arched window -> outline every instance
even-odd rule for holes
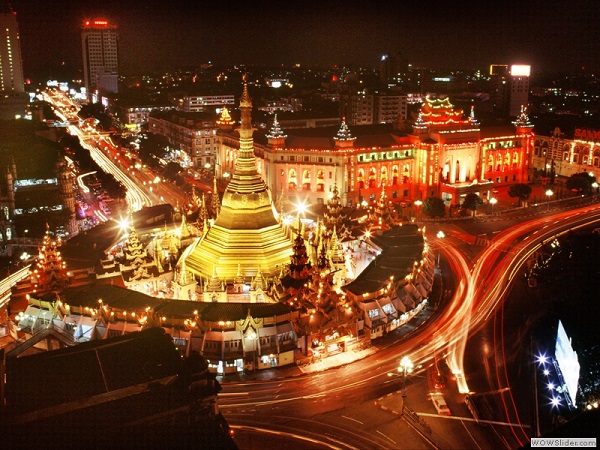
[[[380,177],[382,186],[388,186],[388,182],[387,167],[383,166],[381,169],[381,175]]]
[[[449,182],[450,170],[450,160],[448,159],[446,159],[443,169],[442,175],[443,181],[447,183]]]
[[[409,182],[410,178],[410,166],[407,164],[406,163],[403,167],[402,174],[402,183],[405,184]]]
[[[288,188],[291,189],[296,189],[298,184],[296,173],[295,169],[290,169],[288,173]]]
[[[325,188],[324,172],[321,170],[319,170],[317,174],[317,191],[320,192],[324,192]]]
[[[369,175],[369,188],[372,188],[377,187],[376,172],[374,168],[370,168]]]
[[[363,170],[362,168],[358,170],[357,180],[359,189],[364,189],[365,185],[365,179],[364,168]]]
[[[493,171],[494,159],[492,153],[490,153],[488,157],[487,166],[487,171],[489,172]]]
[[[310,191],[311,189],[311,179],[310,172],[307,168],[303,171],[302,188],[305,191]]]
[[[519,160],[519,156],[518,152],[514,152],[513,154],[512,163],[512,168],[514,169],[518,168]]]
[[[393,165],[392,168],[392,185],[397,185],[399,180],[398,181],[399,173],[398,167],[397,165]]]

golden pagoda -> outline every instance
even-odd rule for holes
[[[250,281],[260,273],[266,277],[278,275],[283,267],[288,264],[292,248],[292,242],[286,235],[280,223],[272,201],[271,194],[258,171],[254,152],[253,135],[254,129],[251,123],[252,103],[248,93],[246,80],[240,100],[241,124],[237,130],[240,136],[240,147],[234,172],[223,196],[220,210],[214,223],[184,256],[187,269],[202,279],[210,278],[215,272],[221,280],[233,283],[234,277],[241,275]]]

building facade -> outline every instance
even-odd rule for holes
[[[223,94],[221,95],[184,95],[179,101],[178,108],[186,112],[202,112],[206,111],[213,112],[218,108],[220,109],[224,106],[231,106],[235,105],[235,98],[233,94]]]
[[[88,20],[83,21],[81,30],[83,63],[83,83],[86,89],[88,100],[94,101],[94,95],[100,92],[118,93],[118,88],[119,58],[118,57],[118,34],[116,25],[110,24],[108,20],[102,19]]]
[[[600,130],[579,127],[575,129],[572,137],[566,135],[559,128],[555,128],[549,136],[536,135],[532,161],[532,168],[535,172],[535,176],[546,180],[543,181],[552,183],[556,177],[569,177],[580,172],[587,172],[596,176],[600,175]]]
[[[157,134],[167,137],[173,149],[186,154],[185,158],[189,159],[194,167],[200,169],[207,166],[215,167],[218,144],[217,130],[220,126],[216,123],[220,116],[210,112],[198,112],[194,113],[179,111],[165,111],[152,114],[148,118],[148,131]]]
[[[392,125],[349,126],[345,121],[335,129],[326,127],[300,130],[295,129],[283,130],[276,117],[265,136],[255,138],[255,150],[262,175],[274,196],[282,195],[295,205],[300,202],[324,204],[335,184],[338,188],[342,202],[346,207],[364,202],[375,202],[383,189],[391,202],[408,202],[433,196],[441,197],[448,206],[457,207],[468,193],[475,193],[487,200],[495,187],[530,181],[530,167],[534,136],[533,128],[524,109],[513,125],[481,128],[472,108],[467,116],[462,109],[456,109],[447,96],[437,98],[428,96],[422,104],[419,116],[414,124],[412,133],[400,133]],[[234,166],[239,140],[233,133],[222,131],[218,158],[222,165],[220,176]]]
[[[20,93],[24,93],[24,80],[20,41],[19,30],[16,14],[9,5],[3,3],[0,7],[0,26],[3,31],[0,40],[0,91],[5,92]]]
[[[12,9],[8,2],[3,2],[0,5],[0,27],[2,31],[0,38],[0,118],[1,120],[13,119],[17,116],[25,116],[28,99],[24,87],[25,80],[24,79],[20,39],[19,30],[16,13]]]
[[[340,117],[345,118],[346,123],[351,126],[360,125],[385,124],[392,124],[397,127],[407,119],[407,96],[396,94],[375,92],[375,93],[360,92],[355,94],[342,94],[340,97]]]
[[[137,105],[120,105],[118,108],[120,120],[127,129],[136,132],[141,131],[142,127],[148,124],[150,116],[153,112],[161,112],[173,110],[176,107],[168,105],[144,105],[141,104]]]

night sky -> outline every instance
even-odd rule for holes
[[[486,68],[492,63],[508,64],[521,63],[531,64],[533,70],[572,70],[578,68],[598,69],[600,64],[600,0],[547,0],[493,1],[456,0],[436,1],[414,0],[365,0],[361,2],[313,1],[306,2],[238,1],[170,0],[11,0],[20,26],[25,76],[42,73],[62,64],[67,68],[81,69],[80,25],[85,18],[104,17],[118,26],[120,39],[120,58],[123,73],[137,73],[198,65],[210,61],[217,65],[289,65],[298,63],[304,66],[358,65],[377,67],[381,54],[402,52],[413,65],[437,68]]]

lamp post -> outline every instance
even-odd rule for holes
[[[224,184],[223,189],[227,189],[225,188],[227,187],[230,175],[227,171],[223,173],[222,178],[224,180]]]
[[[491,212],[493,216],[494,210],[494,205],[497,203],[497,199],[493,197],[489,199],[489,201],[491,205]]]
[[[545,193],[548,198],[547,205],[547,209],[549,212],[549,206],[550,198],[553,194],[553,191],[550,189],[548,189]]]
[[[401,360],[399,364],[398,370],[402,375],[402,394],[403,402],[402,409],[404,412],[404,407],[406,395],[406,380],[407,374],[412,373],[414,366],[411,360],[405,355]]]
[[[414,203],[414,205],[417,207],[416,212],[416,222],[418,222],[419,214],[419,210],[421,206],[424,203],[420,200],[416,200]]]

